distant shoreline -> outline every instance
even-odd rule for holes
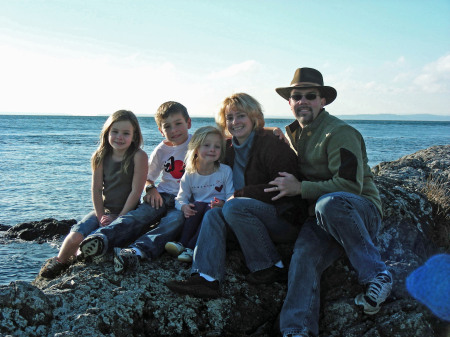
[[[398,114],[371,114],[349,115],[333,115],[343,120],[366,121],[395,121],[400,122],[404,121],[427,122],[450,122],[450,116],[443,115],[421,114],[400,115]],[[83,115],[61,114],[30,113],[16,113],[0,112],[0,116],[25,116],[58,117],[108,117],[108,115]],[[279,116],[265,115],[265,118],[270,119],[285,119],[289,120],[293,119],[292,116],[282,115],[284,116]],[[150,114],[138,114],[137,116],[141,118],[154,118],[154,115]],[[212,116],[190,116],[193,118],[215,118]]]

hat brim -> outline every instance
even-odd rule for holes
[[[337,92],[333,87],[327,86],[288,86],[290,87],[275,88],[276,92],[282,97],[287,100],[289,100],[289,99],[292,89],[298,88],[299,89],[305,89],[312,88],[320,90],[322,97],[326,99],[324,100],[326,101],[325,105],[327,105],[331,103],[335,100],[337,96]]]

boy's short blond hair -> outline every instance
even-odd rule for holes
[[[161,128],[164,121],[166,119],[171,115],[177,113],[181,113],[187,123],[189,119],[190,118],[187,110],[185,106],[180,103],[173,101],[169,101],[160,105],[154,117],[157,124],[158,128]]]
[[[215,119],[218,126],[224,133],[226,137],[231,137],[231,135],[228,131],[226,127],[226,116],[225,116],[227,108],[229,108],[246,113],[250,119],[253,123],[253,129],[263,128],[265,124],[264,117],[260,103],[255,99],[251,96],[245,93],[237,93],[225,98],[218,113],[217,114]]]

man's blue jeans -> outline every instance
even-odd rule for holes
[[[243,252],[247,266],[251,272],[269,268],[281,260],[274,243],[294,241],[300,228],[292,225],[277,214],[275,206],[254,199],[246,198],[234,198],[224,204],[223,208],[214,208],[207,212],[204,217],[194,254],[192,273],[203,273],[223,282],[225,270],[226,240],[228,227],[234,232]]]
[[[308,219],[303,226],[295,244],[292,258],[290,264],[287,295],[280,316],[280,329],[284,336],[288,334],[299,333],[307,331],[317,336],[319,331],[318,327],[320,299],[320,281],[322,273],[345,252],[358,275],[359,282],[363,284],[367,283],[379,273],[386,270],[386,266],[382,261],[379,253],[372,240],[377,235],[381,222],[381,216],[374,204],[364,197],[345,192],[337,192],[324,195],[317,200],[315,211],[317,217]]]
[[[164,202],[162,207],[158,209],[154,208],[146,203],[139,204],[138,208],[118,218],[109,225],[101,228],[91,235],[99,236],[103,239],[105,246],[104,252],[115,247],[123,247],[137,238],[139,238],[130,246],[139,248],[144,254],[146,258],[156,258],[163,252],[165,243],[174,240],[179,233],[181,229],[184,219],[183,213],[175,209],[174,204],[175,196],[167,193],[161,193]],[[141,236],[142,232],[152,225],[161,220],[158,226]]]

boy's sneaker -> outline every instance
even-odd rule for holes
[[[167,242],[165,246],[165,250],[171,255],[176,257],[180,255],[184,250],[184,246],[181,243],[177,242]]]
[[[181,281],[175,280],[167,282],[166,285],[169,289],[177,293],[202,298],[216,298],[220,296],[219,281],[208,281],[200,275],[196,274],[186,279]]]
[[[130,248],[126,248],[122,249],[117,247],[114,250],[114,270],[116,274],[120,274],[125,272],[127,270],[132,270],[136,269],[139,265],[139,257],[136,253],[134,249]]]
[[[392,289],[393,284],[392,275],[388,271],[377,274],[377,276],[368,283],[368,286],[365,294],[361,293],[355,299],[355,304],[363,306],[365,314],[372,315],[377,313],[380,309],[380,305],[386,300],[390,293]]]
[[[80,246],[80,250],[84,258],[89,257],[94,257],[99,256],[104,254],[105,246],[104,242],[102,237],[98,236],[89,236],[81,242]]]
[[[54,257],[49,259],[48,259],[44,265],[41,269],[39,273],[39,276],[50,279],[53,279],[60,274],[70,266],[70,263],[63,263],[58,260],[57,256]]]
[[[193,258],[193,250],[189,248],[185,248],[183,252],[178,256],[178,260],[184,262],[192,262]]]

